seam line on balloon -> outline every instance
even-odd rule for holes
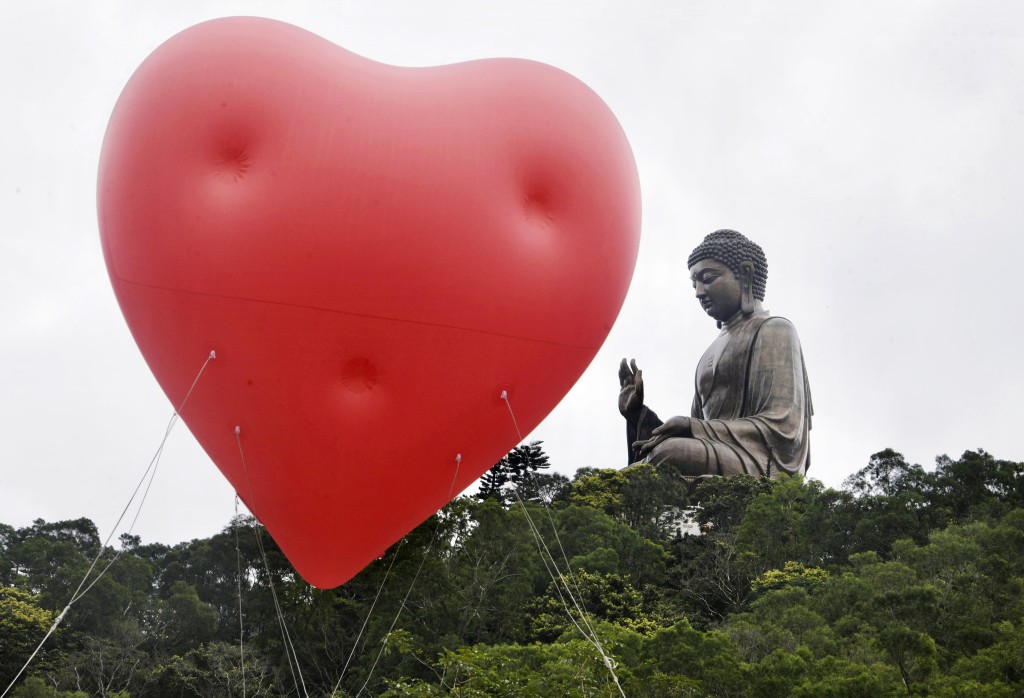
[[[169,292],[223,299],[228,300],[252,302],[270,305],[305,309],[364,318],[451,329],[548,345],[588,351],[594,351],[600,348],[591,346],[552,341],[487,330],[474,329],[450,324],[415,320],[341,310],[312,305],[282,302],[255,298],[250,298],[180,289],[173,289],[153,284],[147,284],[117,277],[118,281],[129,285]]]

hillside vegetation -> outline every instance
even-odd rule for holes
[[[97,570],[118,559],[70,611],[11,694],[14,698],[108,696],[492,696],[754,697],[1024,696],[1024,464],[998,460],[983,451],[938,458],[934,470],[908,464],[896,451],[881,451],[837,491],[811,479],[762,480],[746,477],[706,481],[694,494],[644,464],[624,470],[581,469],[572,480],[548,473],[540,444],[517,448],[488,475],[479,496],[459,498],[411,533],[349,583],[333,590],[316,590],[299,579],[269,538],[251,519],[238,518],[213,537],[167,547],[123,535],[118,549],[104,549]],[[101,546],[96,527],[88,518],[15,528],[0,524],[0,693],[6,687],[67,603]],[[680,515],[691,511],[703,535],[682,533]]]

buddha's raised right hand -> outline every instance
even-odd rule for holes
[[[642,371],[638,369],[634,358],[629,362],[623,357],[619,368],[620,392],[618,402],[620,413],[629,420],[638,418],[641,409],[643,405],[644,393],[643,388]]]

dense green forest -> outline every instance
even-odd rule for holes
[[[168,546],[122,535],[119,549],[103,548],[95,525],[88,519],[0,528],[0,694],[63,610],[98,552],[96,573],[113,563],[69,612],[10,695],[15,698],[109,696],[615,696],[643,697],[720,696],[1024,696],[1024,464],[998,460],[983,451],[938,458],[934,470],[909,464],[896,451],[881,451],[836,491],[812,479],[712,479],[691,491],[644,464],[621,470],[581,469],[573,479],[550,473],[540,444],[517,448],[485,477],[479,496],[460,497],[411,533],[349,583],[331,591],[315,590],[298,578],[269,538],[251,519],[239,517],[214,537]]]

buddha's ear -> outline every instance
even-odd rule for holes
[[[753,313],[755,308],[755,303],[753,293],[753,287],[755,270],[752,262],[745,261],[740,263],[741,276],[740,274],[741,296],[741,310],[745,316]]]

